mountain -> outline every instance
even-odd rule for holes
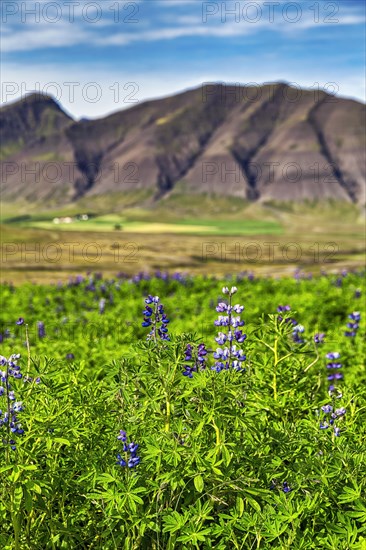
[[[4,200],[13,200],[20,197],[29,201],[50,200],[63,203],[87,196],[147,189],[158,199],[177,188],[187,193],[212,193],[262,201],[275,200],[332,199],[364,204],[366,199],[365,182],[365,106],[357,101],[335,97],[324,92],[294,89],[283,82],[255,87],[243,87],[220,84],[207,85],[169,97],[145,102],[100,119],[74,121],[51,97],[35,94],[0,109],[1,163],[1,192]]]

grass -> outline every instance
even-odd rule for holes
[[[207,234],[218,235],[244,235],[281,234],[282,230],[281,225],[277,222],[273,221],[247,220],[240,221],[238,220],[193,220],[187,219],[168,222],[164,223],[158,222],[152,222],[134,221],[126,220],[126,217],[115,214],[97,216],[92,218],[87,221],[76,221],[66,224],[61,224],[60,231],[79,231],[83,232],[108,231],[112,232],[116,230],[116,226],[120,226],[124,233],[148,233],[150,232],[164,234],[168,233],[173,234],[177,233],[202,235]],[[22,221],[18,218],[16,221],[10,220],[10,223],[15,223],[20,227],[24,229],[29,228],[37,228],[47,230],[51,230],[55,228],[55,224],[52,219],[39,219],[39,216],[31,216]]]
[[[148,194],[141,203],[141,195],[132,193],[123,197],[92,197],[89,203],[83,201],[59,209],[21,204],[3,204],[1,209],[3,265],[1,279],[53,281],[56,276],[62,280],[77,272],[96,269],[110,275],[123,271],[132,274],[138,271],[153,271],[160,268],[171,271],[180,270],[196,273],[221,275],[235,271],[252,270],[260,274],[279,275],[291,274],[296,267],[317,273],[324,269],[335,271],[343,266],[356,269],[364,264],[364,220],[362,212],[353,205],[330,203],[320,205],[316,203],[294,204],[251,204],[237,199],[206,196],[187,197],[176,193],[156,203]],[[89,220],[57,225],[53,223],[53,217],[76,216],[83,213],[91,214]],[[96,243],[95,257],[84,253],[92,243]],[[71,246],[73,254],[67,254]]]

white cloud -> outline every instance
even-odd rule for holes
[[[365,23],[365,16],[351,7],[341,10],[332,16],[327,12],[321,15],[318,22],[308,4],[288,3],[283,5],[288,6],[295,5],[302,7],[298,21],[290,22],[297,14],[290,10],[283,13],[281,3],[258,1],[250,3],[258,6],[260,17],[255,21],[255,11],[243,11],[243,7],[248,8],[248,2],[210,2],[215,8],[215,14],[203,19],[202,6],[209,3],[189,0],[162,0],[139,2],[141,8],[134,16],[138,24],[122,24],[122,19],[117,25],[113,20],[113,14],[110,9],[113,4],[107,1],[103,5],[103,18],[96,23],[89,23],[81,14],[86,0],[75,9],[75,20],[71,22],[67,11],[63,13],[63,19],[56,23],[46,22],[43,17],[39,23],[32,22],[32,18],[25,24],[15,24],[11,20],[3,26],[2,49],[4,53],[30,50],[69,47],[79,45],[91,45],[101,47],[111,45],[125,46],[129,44],[173,40],[181,38],[204,37],[223,38],[244,36],[261,32],[265,29],[281,33],[295,33],[313,28],[327,28],[334,29],[338,25],[351,26]],[[235,16],[224,11],[236,5],[241,7],[236,11],[239,18],[235,21]],[[173,8],[168,17],[165,10],[155,9],[160,6]],[[267,4],[277,5],[271,16]],[[329,18],[340,22],[336,25],[329,23]],[[187,6],[186,12],[177,8]]]

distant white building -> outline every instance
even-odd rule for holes
[[[53,221],[54,224],[62,224],[64,223],[69,224],[73,222],[73,218],[69,217],[63,217],[59,218],[54,218]]]

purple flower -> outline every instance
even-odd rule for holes
[[[101,298],[99,301],[99,313],[102,314],[105,312],[106,299],[105,298]]]
[[[239,326],[244,326],[245,322],[241,320],[239,316],[236,316],[231,318],[231,326],[234,328],[241,327]]]
[[[217,326],[228,326],[229,324],[229,317],[227,316],[219,316],[217,320],[214,321],[214,324]]]
[[[334,382],[328,387],[328,392],[333,401],[333,405],[327,405],[320,407],[325,415],[330,414],[329,422],[320,422],[320,429],[326,429],[331,426],[333,426],[335,436],[340,436],[340,430],[337,423],[343,419],[346,413],[346,409],[343,407],[335,408],[334,404],[336,399],[342,398],[342,393],[335,384],[339,380],[343,379],[343,374],[339,372],[335,372],[335,370],[340,369],[342,364],[334,361],[340,358],[340,352],[327,352],[326,357],[330,362],[326,365],[327,369],[333,369],[332,373],[327,375],[327,380]]]
[[[40,338],[44,338],[46,336],[45,327],[44,323],[41,321],[40,320],[37,324],[38,332],[38,337]]]
[[[13,354],[7,359],[0,355],[0,362],[1,366],[6,368],[2,371],[0,371],[0,380],[2,384],[0,387],[0,406],[3,399],[5,412],[3,413],[0,409],[0,432],[3,432],[5,436],[2,441],[6,444],[9,444],[12,450],[16,450],[15,442],[13,439],[9,439],[9,434],[20,435],[24,434],[24,430],[19,422],[18,413],[23,412],[23,406],[22,402],[16,400],[15,390],[12,388],[11,379],[17,379],[22,378],[21,369],[17,362],[20,357],[20,354]]]
[[[314,336],[314,343],[318,345],[324,343],[325,334],[323,333],[316,333]]]
[[[122,467],[128,466],[128,468],[133,468],[137,466],[140,462],[140,458],[137,454],[137,450],[139,445],[132,442],[128,443],[127,439],[127,435],[124,430],[120,430],[120,434],[116,438],[123,443],[123,451],[126,455],[117,454],[117,464]]]
[[[245,340],[247,336],[237,329],[243,326],[245,322],[241,319],[240,315],[245,308],[239,304],[232,305],[232,296],[237,292],[237,288],[233,287],[229,290],[227,286],[222,289],[223,294],[228,295],[228,303],[220,302],[216,308],[217,313],[226,313],[226,315],[220,315],[214,322],[215,326],[224,327],[228,328],[219,332],[215,340],[220,346],[226,346],[217,348],[213,355],[216,363],[210,369],[219,372],[230,369],[242,371],[241,362],[247,358],[241,349],[237,349],[237,344],[242,344]]]
[[[224,345],[227,339],[227,335],[225,333],[221,332],[219,332],[217,337],[215,337],[215,341],[220,345]]]
[[[247,336],[246,334],[243,334],[241,330],[238,330],[234,332],[235,340],[239,343],[243,343],[245,340]]]
[[[206,361],[207,351],[204,343],[200,343],[195,350],[192,345],[188,344],[185,351],[185,362],[191,362],[191,364],[185,364],[184,367],[183,375],[189,378],[193,378],[193,373],[197,372],[206,368]]]
[[[145,299],[145,303],[148,304],[158,304],[159,302],[159,297],[157,296],[147,295],[149,296]]]
[[[144,316],[144,319],[142,323],[142,327],[152,327],[147,337],[147,340],[152,340],[157,341],[158,337],[159,339],[168,341],[170,339],[168,335],[168,330],[167,326],[170,321],[167,317],[164,311],[164,306],[160,302],[159,296],[153,296],[149,295],[145,300],[145,304],[147,304],[143,312]],[[151,303],[153,306],[149,307]]]
[[[18,325],[22,325],[24,324],[24,320],[21,316],[16,323]]]
[[[340,358],[340,353],[338,352],[329,352],[331,353],[327,353],[326,356],[327,359],[336,359]]]
[[[120,454],[117,454],[117,464],[122,467],[126,466],[126,461],[122,458]]]
[[[354,312],[347,316],[350,320],[347,324],[347,328],[351,329],[351,330],[343,332],[346,337],[355,337],[359,328],[359,323],[361,319],[361,315],[360,312]]]
[[[288,305],[286,305],[284,306],[281,305],[277,307],[277,312],[284,312],[292,310],[290,309],[292,308]]]
[[[355,321],[360,321],[361,317],[361,316],[360,312],[354,312],[349,315],[349,318]]]
[[[327,378],[329,381],[335,380],[339,380],[343,379],[343,374],[341,373],[336,373],[334,374],[328,375]]]
[[[331,362],[326,365],[327,370],[328,369],[337,369],[342,368],[342,363]]]
[[[346,413],[346,409],[343,407],[336,409],[332,416],[335,418],[339,418],[344,416]]]
[[[127,435],[125,431],[124,430],[120,430],[120,432],[118,436],[117,437],[118,440],[125,442],[127,441]]]
[[[293,341],[296,343],[304,343],[304,341],[300,336],[300,334],[304,333],[305,329],[303,326],[299,324],[294,327],[292,335],[293,337]]]
[[[321,422],[320,423],[320,429],[328,429],[329,427],[329,425],[326,421],[325,423]]]

